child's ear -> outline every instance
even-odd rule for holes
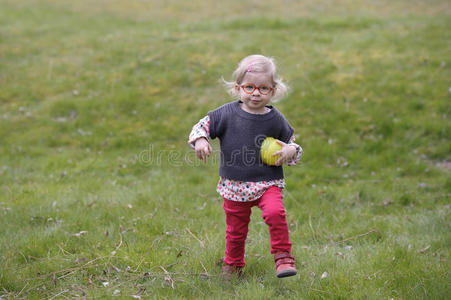
[[[235,87],[235,89],[238,93],[239,91],[239,86],[236,82]]]

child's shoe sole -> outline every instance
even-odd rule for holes
[[[286,270],[282,270],[284,271],[277,272],[277,277],[280,278],[288,277],[293,276],[297,274],[297,271],[294,269],[288,269]]]

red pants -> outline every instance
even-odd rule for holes
[[[254,206],[258,206],[262,211],[262,216],[265,222],[269,227],[271,247],[271,253],[273,254],[278,251],[291,252],[291,243],[289,239],[289,234],[286,219],[286,213],[283,205],[281,188],[273,186],[269,188],[258,200],[249,202],[240,202],[228,200],[224,198],[224,203],[223,205],[226,216],[226,223],[227,227],[226,234],[226,255],[223,261],[227,264],[242,267],[245,265],[244,257],[245,251],[245,243],[248,231],[248,225],[250,221],[251,209]]]

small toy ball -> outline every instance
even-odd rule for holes
[[[260,149],[260,155],[263,162],[268,165],[274,166],[278,159],[279,159],[280,155],[272,156],[272,154],[282,149],[282,146],[276,142],[277,140],[271,137],[267,137],[263,142]]]

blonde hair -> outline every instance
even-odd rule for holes
[[[250,55],[241,60],[236,70],[233,72],[232,77],[233,81],[228,82],[221,78],[224,84],[228,93],[233,97],[239,97],[239,93],[236,89],[236,84],[240,85],[246,73],[250,72],[261,73],[268,73],[271,77],[272,83],[274,90],[274,94],[270,101],[276,102],[283,98],[288,92],[288,87],[277,74],[275,59],[261,55]]]

